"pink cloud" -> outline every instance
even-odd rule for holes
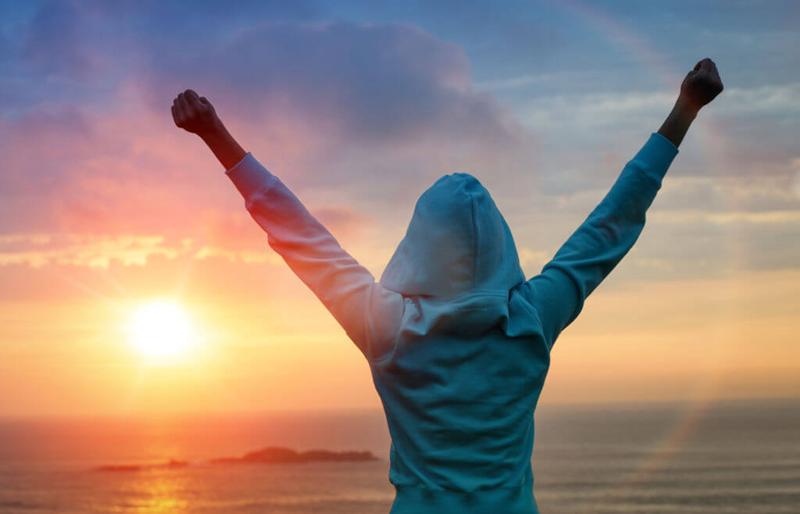
[[[0,123],[0,164],[4,169],[0,232],[86,235],[111,238],[124,234],[134,237],[162,236],[167,242],[189,237],[195,244],[229,250],[263,248],[264,238],[244,210],[242,201],[209,151],[195,137],[175,127],[168,108],[181,83],[202,86],[244,146],[295,190],[337,237],[360,237],[369,221],[381,218],[381,211],[394,210],[393,201],[407,203],[433,175],[450,172],[470,163],[491,163],[514,154],[522,142],[511,119],[489,96],[471,91],[468,61],[461,50],[413,27],[395,26],[342,24],[270,24],[252,29],[209,56],[202,46],[187,52],[178,64],[155,60],[146,79],[124,79],[102,106],[43,104],[20,117]],[[208,73],[203,59],[217,59],[223,73]],[[371,186],[378,176],[384,188]],[[354,195],[366,201],[350,203]]]

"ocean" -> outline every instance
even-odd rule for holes
[[[6,514],[172,513],[233,514],[388,513],[394,493],[388,481],[388,433],[381,411],[341,411],[331,412],[212,416],[166,416],[151,418],[0,419],[0,512]],[[677,404],[578,406],[543,406],[537,411],[534,468],[536,497],[542,513],[800,513],[800,400],[752,400]],[[217,465],[210,459],[240,455],[267,446],[283,446],[295,449],[371,450],[379,459],[365,462],[326,462]],[[98,471],[98,466],[131,465],[127,471]],[[172,460],[187,461],[183,466],[152,466]]]

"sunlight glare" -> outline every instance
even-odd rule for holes
[[[174,301],[164,300],[155,300],[139,306],[131,315],[128,326],[128,331],[130,342],[144,357],[160,360],[166,360],[180,356],[193,346],[196,339],[189,316],[183,307]]]

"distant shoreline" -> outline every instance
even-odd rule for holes
[[[269,464],[299,464],[317,462],[363,462],[380,460],[371,451],[334,451],[322,449],[315,449],[299,452],[290,448],[272,446],[249,452],[239,457],[223,457],[211,459],[205,462],[214,465]],[[177,469],[190,466],[189,461],[177,460],[173,459],[163,463],[145,464],[115,464],[96,466],[92,470],[103,472],[133,472],[157,469]]]

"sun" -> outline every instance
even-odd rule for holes
[[[197,339],[190,317],[185,309],[177,302],[170,300],[153,300],[136,308],[130,316],[127,327],[129,342],[144,357],[154,361],[167,362],[183,356],[195,345]]]

